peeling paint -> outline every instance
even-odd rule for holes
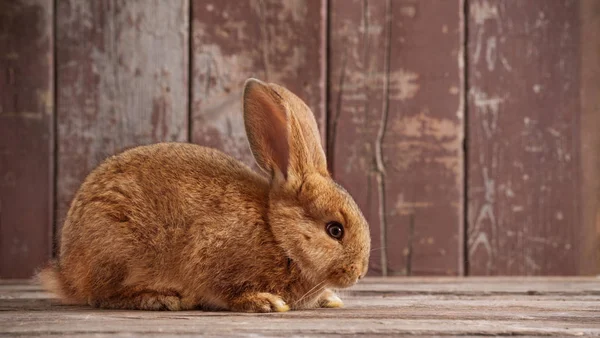
[[[396,100],[403,101],[415,97],[420,87],[416,82],[419,78],[418,74],[403,69],[399,69],[399,70],[391,72],[389,75],[390,87],[390,93],[389,98],[392,100]]]
[[[499,10],[496,6],[494,1],[482,0],[472,1],[469,7],[471,16],[474,20],[475,24],[480,25],[484,24],[486,20],[495,19],[498,17]]]
[[[496,37],[492,36],[487,39],[486,48],[486,52],[485,57],[487,65],[488,71],[494,71],[496,63],[498,57],[497,54]]]
[[[394,132],[402,135],[406,137],[420,138],[427,137],[431,137],[438,141],[456,140],[460,132],[461,126],[455,121],[448,118],[437,118],[430,115],[429,111],[425,107],[419,114],[411,116],[404,116],[394,120],[392,128]]]
[[[505,100],[505,98],[496,96],[490,96],[475,86],[470,88],[469,93],[473,98],[473,103],[480,113],[485,114],[489,114],[489,116],[485,118],[481,119],[482,127],[484,130],[487,137],[490,139],[495,132],[497,128],[498,116],[500,106]]]
[[[399,215],[408,215],[415,214],[416,210],[420,208],[425,209],[430,207],[434,204],[432,202],[422,201],[406,201],[404,198],[404,194],[399,194],[396,199],[395,206],[393,212]]]
[[[308,7],[305,2],[301,1],[282,1],[283,9],[281,14],[284,20],[287,16],[291,15],[294,21],[305,23],[306,17],[309,13],[308,11]]]
[[[401,7],[400,12],[402,15],[410,18],[414,18],[416,14],[416,7],[412,5],[408,5],[410,6],[405,6]]]

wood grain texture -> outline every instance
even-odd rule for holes
[[[286,87],[303,99],[314,112],[323,138],[326,121],[325,106],[326,95],[325,90],[325,33],[326,25],[325,0],[260,1],[256,0],[241,1],[231,0],[214,1],[194,0],[193,5],[193,28],[192,142],[217,148],[256,168],[246,138],[242,116],[241,99],[243,82],[251,76],[265,81],[278,83]]]
[[[532,275],[579,274],[580,239],[590,234],[582,234],[581,197],[580,106],[580,44],[588,43],[579,40],[579,1],[564,0],[556,1],[533,0],[527,1],[471,0],[469,4],[468,53],[468,122],[468,219],[469,273],[476,275],[487,274]]]
[[[581,64],[580,68],[581,84],[580,92],[581,104],[581,156],[582,178],[582,223],[583,227],[580,236],[581,250],[579,256],[579,273],[584,275],[595,274],[600,274],[600,132],[600,72],[600,41],[598,37],[600,33],[600,1],[592,0],[581,0],[580,5],[580,32]]]
[[[190,311],[171,312],[167,311],[126,311],[102,310],[85,307],[58,305],[36,286],[16,283],[0,284],[0,335],[10,337],[53,335],[86,337],[127,336],[158,336],[162,337],[205,336],[228,336],[251,337],[273,336],[332,337],[361,335],[383,337],[418,336],[600,336],[600,323],[597,319],[600,296],[600,281],[596,278],[565,278],[561,279],[519,278],[478,279],[396,278],[367,279],[341,294],[345,301],[345,309],[320,309],[282,313],[260,314]]]
[[[371,226],[373,250],[370,267],[371,274],[396,275],[453,275],[462,273],[463,130],[463,105],[461,1],[412,1],[408,0],[380,1],[357,1],[331,0],[329,91],[330,127],[328,137],[330,164],[336,178],[357,200]]]
[[[53,194],[53,114],[54,100],[53,77],[53,2],[49,0],[0,0],[0,278],[30,277],[36,268],[44,264],[51,254],[52,240]]]
[[[188,76],[189,4],[187,0],[162,1],[94,1],[64,0],[57,3],[57,66],[58,170],[57,193],[58,202],[57,225],[61,225],[72,197],[86,175],[106,157],[131,146],[162,141],[187,141],[188,115]]]

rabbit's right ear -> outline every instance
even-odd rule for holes
[[[285,108],[282,103],[282,98],[266,84],[257,79],[249,78],[244,85],[243,100],[244,122],[251,150],[257,163],[261,168],[272,176],[278,171],[286,178],[288,170],[290,149],[288,141],[288,136],[289,116]]]

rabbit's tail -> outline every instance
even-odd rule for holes
[[[35,278],[42,286],[45,290],[52,293],[60,298],[63,303],[72,304],[78,303],[75,298],[73,293],[61,272],[59,264],[55,261],[52,261],[37,274]]]

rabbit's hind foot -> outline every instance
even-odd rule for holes
[[[173,292],[142,291],[129,295],[114,296],[109,299],[95,300],[89,300],[90,305],[101,308],[120,309],[149,310],[161,310],[178,311],[183,309],[181,298],[177,293]]]

